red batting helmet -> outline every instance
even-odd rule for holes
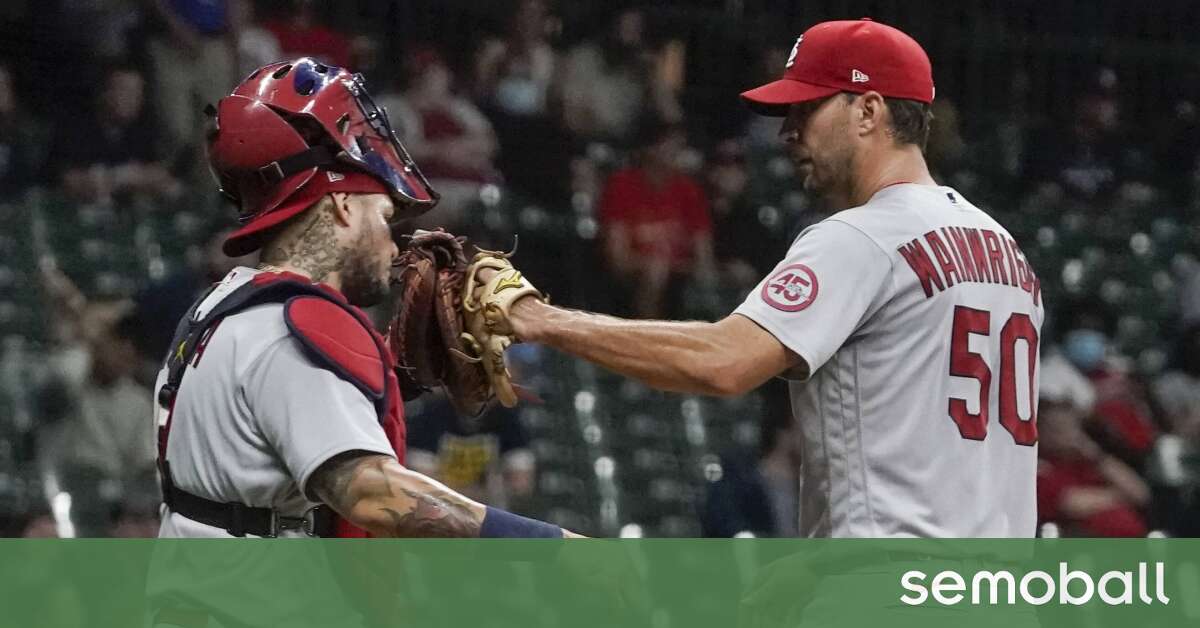
[[[428,211],[439,198],[395,134],[384,110],[376,105],[366,89],[363,76],[306,58],[271,64],[258,69],[209,111],[216,122],[208,137],[208,158],[223,194],[238,206],[241,227],[224,242],[227,255],[242,255],[260,247],[262,232],[305,210],[306,205],[286,202],[313,181],[319,170],[370,175],[373,180],[361,192],[387,191],[396,203],[396,219],[410,218]]]

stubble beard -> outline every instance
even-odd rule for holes
[[[841,206],[846,204],[852,196],[853,188],[854,156],[853,151],[847,147],[843,147],[831,155],[822,168],[814,161],[809,173],[804,182],[804,189],[817,198],[831,210],[836,211],[847,208]]]
[[[385,267],[381,270],[374,256],[368,237],[364,233],[347,252],[341,277],[343,294],[350,303],[359,307],[369,307],[383,302],[389,292],[389,269]]]

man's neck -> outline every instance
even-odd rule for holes
[[[314,273],[302,265],[288,262],[269,263],[265,262],[258,264],[257,268],[265,272],[280,273],[289,273],[301,276],[314,283],[323,283],[339,291],[341,290],[340,272],[332,272],[320,277],[314,277]]]
[[[866,203],[879,191],[891,185],[902,183],[910,183],[924,185],[938,185],[931,176],[920,149],[914,145],[906,145],[902,147],[888,147],[874,154],[868,154],[863,161],[859,175],[855,179],[856,184],[850,193],[847,207],[857,207]]]

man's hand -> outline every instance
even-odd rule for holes
[[[461,337],[467,354],[480,360],[498,400],[507,407],[516,406],[517,399],[503,356],[505,350],[514,342],[519,342],[509,321],[512,304],[520,299],[533,297],[543,301],[545,297],[508,261],[508,254],[495,251],[479,250],[466,271],[461,300],[466,332]]]
[[[539,307],[546,304],[545,298],[539,294],[525,294],[513,300],[509,306],[505,321],[515,337],[520,340],[530,339],[531,337],[529,333],[531,326],[537,319]],[[493,267],[480,267],[476,273],[479,283],[490,283],[499,272]]]

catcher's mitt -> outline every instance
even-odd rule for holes
[[[385,337],[396,361],[395,366],[404,399],[411,399],[437,386],[443,386],[458,413],[467,416],[479,416],[494,394],[508,408],[516,404],[516,398],[503,359],[503,350],[512,343],[511,332],[475,325],[476,297],[477,274],[482,268],[511,267],[504,252],[481,251],[470,262],[465,251],[466,239],[441,230],[431,231],[417,230],[394,266],[392,280],[399,288],[395,313]],[[540,293],[527,284],[528,288],[519,292],[521,296]],[[498,260],[489,266],[480,260]],[[498,287],[501,292],[518,293]],[[496,277],[512,275],[501,273]]]

